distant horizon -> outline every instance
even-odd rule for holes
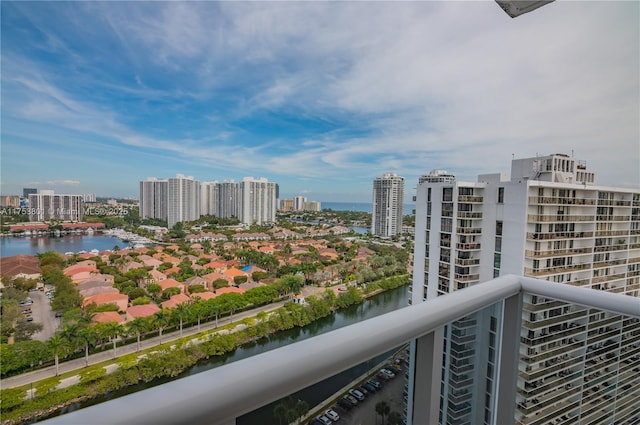
[[[466,182],[481,174],[507,172],[512,158],[527,158],[561,152],[587,162],[602,186],[636,187],[640,180],[638,119],[640,108],[638,2],[556,2],[514,21],[494,2],[127,2],[30,2],[8,1],[2,3],[1,58],[1,192],[21,194],[23,186],[51,189],[59,193],[109,193],[118,198],[137,196],[138,182],[150,176],[167,177],[180,173],[205,181],[264,177],[280,185],[280,192],[333,202],[368,201],[373,179],[389,172],[405,177],[407,197],[421,175],[435,169],[446,170]]]

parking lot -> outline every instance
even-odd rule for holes
[[[51,306],[48,298],[43,291],[30,291],[28,295],[33,301],[31,307],[33,322],[42,324],[43,330],[33,335],[32,339],[42,341],[48,340],[55,332],[60,324],[61,319],[55,317],[55,312],[51,310]]]
[[[375,410],[376,404],[381,401],[385,401],[390,407],[390,411],[395,411],[403,415],[404,407],[403,393],[406,382],[405,375],[406,366],[403,365],[394,378],[386,380],[381,376],[377,376],[373,378],[382,384],[381,388],[375,392],[366,394],[364,400],[359,401],[357,405],[348,410],[335,404],[333,408],[340,416],[340,420],[336,422],[337,424],[354,425],[369,425],[382,424],[382,420]]]

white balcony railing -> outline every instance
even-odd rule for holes
[[[195,424],[226,425],[235,424],[236,418],[327,378],[394,348],[413,341],[414,349],[410,382],[409,405],[409,424],[437,423],[440,383],[439,374],[442,355],[437,347],[443,327],[449,323],[498,302],[504,301],[504,329],[500,346],[502,361],[498,371],[498,387],[494,423],[512,423],[514,416],[522,296],[524,292],[634,317],[640,316],[640,299],[632,297],[599,291],[596,297],[593,290],[517,276],[505,276],[461,290],[277,349],[194,375],[41,422],[50,425],[82,425],[98,423],[121,424]]]

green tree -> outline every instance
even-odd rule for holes
[[[136,351],[140,352],[140,342],[141,334],[148,329],[148,320],[142,317],[138,317],[131,321],[127,325],[127,333],[136,335],[137,339],[137,347]]]
[[[199,332],[202,318],[204,318],[207,313],[207,308],[205,302],[204,302],[196,296],[195,298],[196,300],[191,306],[191,311],[193,315],[197,321],[197,328]]]
[[[181,303],[177,305],[173,311],[173,314],[178,317],[179,321],[180,338],[181,336],[182,338],[183,328],[183,322],[186,317],[187,319],[191,312],[190,305],[186,303]]]
[[[106,337],[112,342],[113,346],[113,358],[117,358],[117,344],[116,340],[118,336],[122,333],[123,329],[118,323],[114,322],[108,322],[106,323],[99,323],[96,327],[98,332],[102,337]]]
[[[54,355],[55,371],[55,375],[58,376],[59,374],[59,355],[64,353],[67,347],[67,341],[60,336],[54,335],[48,340],[47,344],[50,351]]]
[[[403,419],[401,414],[399,412],[395,411],[391,411],[388,415],[387,420],[388,420],[387,424],[390,425],[400,425],[403,423]]]
[[[385,417],[389,414],[390,410],[390,406],[388,405],[386,401],[381,401],[377,403],[376,402],[375,409],[376,413],[382,417],[382,425],[384,425]]]
[[[162,292],[162,288],[159,284],[153,283],[151,283],[147,285],[147,292],[156,298],[158,297],[158,294]]]
[[[78,335],[78,340],[84,344],[85,352],[85,366],[89,366],[89,347],[95,345],[98,339],[97,332],[94,327],[89,326],[79,330]]]
[[[153,324],[154,328],[158,330],[159,332],[160,344],[162,344],[162,334],[164,330],[169,326],[170,320],[170,314],[167,309],[163,309],[156,312],[153,317],[154,317]]]

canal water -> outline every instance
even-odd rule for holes
[[[128,243],[111,236],[101,235],[66,235],[61,237],[39,236],[24,237],[6,236],[0,238],[0,257],[8,257],[21,254],[32,255],[49,251],[55,251],[63,254],[67,252],[72,252],[76,253],[82,251],[90,252],[95,249],[99,251],[110,250],[116,245],[120,248],[128,247]]]
[[[340,310],[334,314],[316,321],[304,327],[279,332],[261,340],[240,347],[233,352],[226,355],[213,358],[193,367],[175,379],[181,378],[205,371],[234,361],[239,360],[295,342],[299,341],[402,308],[407,306],[408,286],[404,286],[374,296],[359,305]],[[362,374],[392,353],[390,352],[362,364],[292,395],[294,400],[301,399],[307,401],[309,406],[313,406],[326,398],[358,376]],[[168,382],[173,379],[168,378],[154,383],[141,384],[116,392],[108,394],[88,402],[75,404],[64,409],[61,413],[65,413]],[[254,425],[277,424],[277,420],[272,413],[275,403],[263,407],[237,419],[237,425]]]

